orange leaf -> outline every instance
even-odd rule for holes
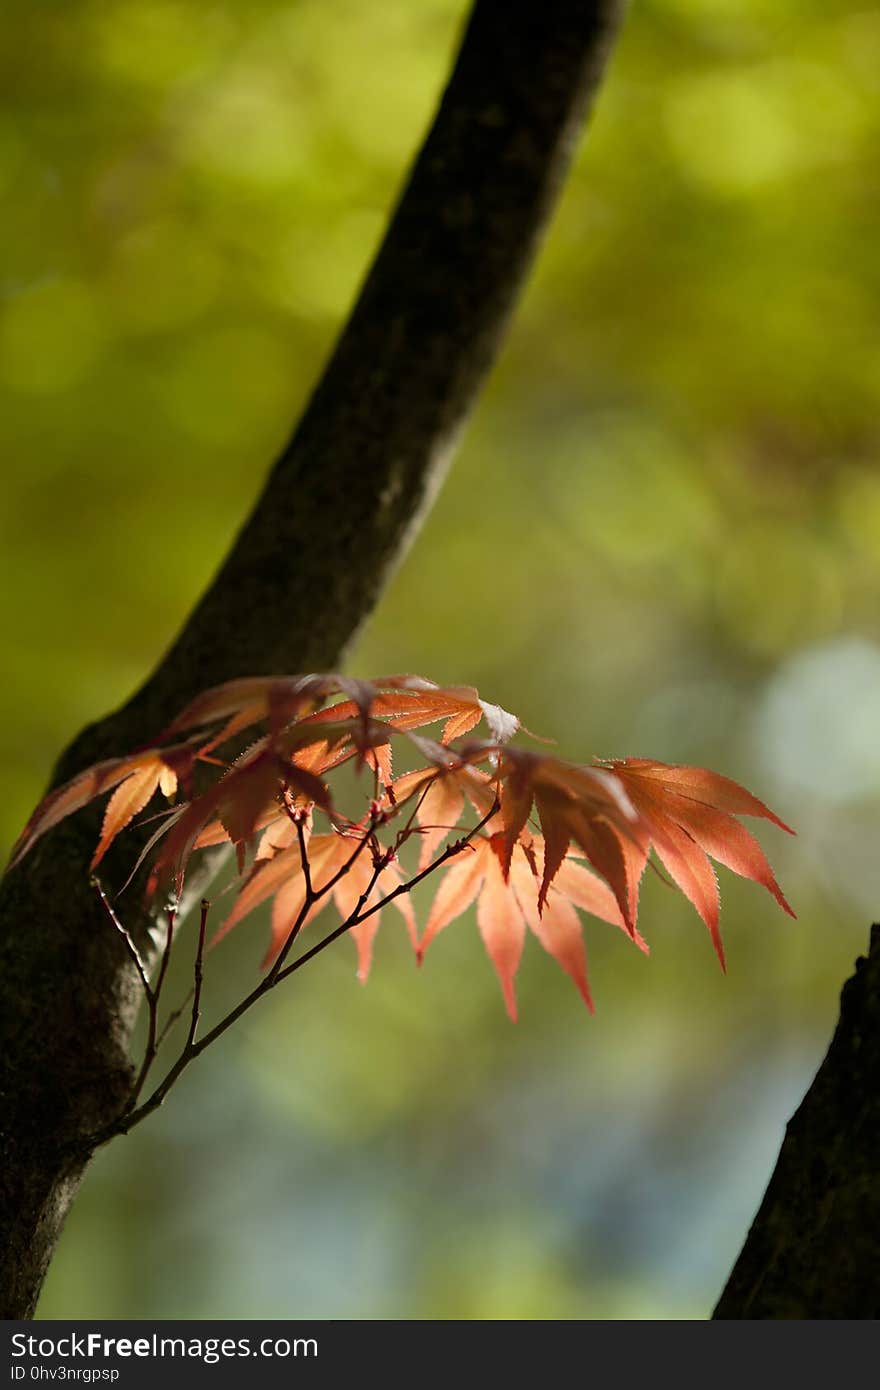
[[[527,847],[517,842],[511,857],[509,875],[505,881],[502,862],[504,830],[489,837],[481,837],[473,842],[473,852],[466,862],[453,861],[440,884],[421,943],[420,958],[432,938],[477,899],[477,924],[500,982],[508,1014],[516,1021],[515,979],[522,953],[527,926],[573,980],[588,1008],[593,1009],[587,976],[586,953],[574,904],[629,932],[611,890],[582,866],[569,859],[564,860],[546,897],[543,913],[538,910],[538,896],[544,845],[538,836]],[[636,932],[635,943],[647,953],[645,941]]]
[[[299,844],[299,836],[296,823],[285,813],[269,820],[265,826],[255,854],[255,862],[272,858],[280,851]],[[303,823],[303,833],[306,844],[309,845],[311,834],[311,817],[306,817]]]
[[[724,956],[719,927],[719,902],[717,881],[707,854],[738,874],[764,885],[789,915],[793,913],[757,840],[734,818],[735,814],[760,816],[793,833],[763,802],[729,779],[703,769],[652,762],[643,758],[611,761],[607,765],[623,783],[644,824],[660,860],[705,921],[723,967]]]
[[[159,755],[153,755],[136,771],[130,774],[115,790],[106,807],[100,839],[89,868],[94,871],[115,838],[148,803],[159,786],[164,766]]]
[[[505,872],[515,845],[524,831],[533,800],[538,811],[547,851],[541,890],[541,905],[572,841],[580,846],[613,888],[629,926],[634,926],[634,903],[632,893],[633,855],[643,841],[638,832],[637,815],[617,777],[603,769],[582,767],[551,756],[505,748],[501,760],[501,810],[505,828]],[[628,842],[634,842],[633,854],[626,849]]]
[[[649,951],[648,945],[637,929],[631,933],[613,893],[605,882],[572,857],[568,857],[559,868],[550,892],[557,891],[582,910],[606,922],[617,926],[626,933],[646,955]]]
[[[64,819],[116,785],[141,766],[142,758],[137,756],[125,759],[111,759],[95,765],[48,794],[39,804],[13,847],[9,868],[16,866],[44,834]]]
[[[353,916],[358,907],[361,896],[366,892],[374,873],[373,863],[369,856],[363,852],[334,888],[334,900],[342,922]],[[358,977],[361,983],[366,983],[370,971],[374,941],[380,925],[382,909],[375,911],[367,918],[351,927],[350,932],[358,950]],[[405,879],[399,864],[393,861],[384,866],[361,910],[376,905]],[[417,930],[411,904],[406,894],[402,894],[391,903],[402,916],[415,949],[417,943]]]
[[[434,779],[420,804],[417,814],[417,821],[423,829],[419,865],[421,871],[430,863],[435,852],[451,832],[457,828],[464,808],[464,793],[457,779],[453,776],[445,777],[441,775]]]
[[[527,896],[519,900],[529,927],[545,949],[571,977],[590,1012],[595,1012],[588,981],[586,951],[584,944],[582,927],[574,907],[555,886],[548,895],[542,913],[538,912],[536,904]]]
[[[243,886],[240,890],[230,913],[214,938],[215,944],[265,900],[277,893],[281,887],[296,879],[302,879],[304,897],[304,881],[299,845],[281,851],[270,859],[260,859],[255,862]],[[310,853],[314,853],[313,845]]]
[[[482,885],[487,869],[488,859],[491,853],[488,841],[484,839],[477,839],[457,857],[452,860],[449,868],[445,871],[432,905],[427,924],[419,942],[418,957],[420,962],[429,944],[440,931],[464,911],[474,900]]]
[[[673,765],[640,758],[629,758],[620,760],[608,760],[607,765],[622,779],[627,773],[649,781],[659,781],[666,789],[676,791],[697,801],[735,815],[748,815],[768,819],[791,835],[795,832],[763,803],[735,781],[702,768],[684,765]]]
[[[305,900],[305,881],[299,842],[278,851],[272,858],[257,859],[237,896],[231,912],[211,943],[216,944],[243,919],[269,898],[274,897],[272,920],[272,942],[262,965],[270,964],[281,948]],[[326,882],[333,875],[331,865],[341,837],[334,834],[311,836],[308,845],[308,859],[311,875],[321,875]]]
[[[717,879],[709,859],[687,832],[671,822],[661,827],[655,825],[652,829],[652,842],[663,865],[694,906],[708,928],[721,965],[725,969],[725,959],[719,924],[720,901]]]
[[[95,765],[48,794],[38,805],[12,851],[9,869],[19,863],[41,837],[64,819],[115,787],[120,787],[120,795],[112,797],[105,812],[101,838],[91,865],[95,867],[103,857],[113,839],[147,803],[159,786],[168,797],[176,792],[178,772],[185,772],[192,764],[194,750],[185,744],[162,751],[148,750],[126,758],[110,759]],[[124,793],[120,786],[133,779],[133,783]]]
[[[499,978],[507,1011],[511,1021],[516,1022],[517,1014],[514,981],[520,962],[525,941],[526,926],[520,903],[505,881],[500,863],[494,853],[485,856],[486,871],[484,883],[477,902],[477,924],[487,952]]]

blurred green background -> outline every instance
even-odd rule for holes
[[[742,780],[798,828],[798,839],[760,832],[800,920],[792,924],[760,889],[721,871],[729,976],[722,977],[696,914],[654,878],[645,885],[649,961],[596,921],[586,925],[597,1017],[532,939],[520,974],[521,1023],[510,1026],[471,916],[446,931],[417,973],[398,922],[384,925],[371,984],[360,989],[345,941],[230,1034],[189,1073],[158,1117],[99,1156],[71,1216],[40,1307],[42,1317],[700,1318],[711,1309],[766,1183],[786,1121],[821,1058],[837,1012],[837,993],[879,907],[880,475],[877,470],[880,15],[861,0],[642,0],[632,13],[540,264],[442,497],[349,663],[361,675],[395,668],[475,684],[573,757],[632,754],[705,764]],[[4,842],[19,831],[60,749],[81,725],[123,700],[153,665],[222,556],[316,378],[440,90],[464,8],[451,0],[287,0],[7,0],[0,86],[0,369],[6,672],[0,691]],[[211,962],[218,999],[255,970],[265,939],[260,924],[245,926]]]

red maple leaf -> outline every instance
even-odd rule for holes
[[[496,784],[489,775],[449,750],[423,739],[416,739],[420,750],[434,756],[434,765],[402,775],[388,789],[388,803],[399,808],[412,798],[416,798],[415,816],[421,839],[419,870],[427,868],[435,852],[451,832],[457,829],[467,802],[481,817],[490,813],[496,801]]]
[[[415,729],[443,719],[442,741],[448,742],[469,732],[484,718],[494,740],[504,742],[516,732],[520,721],[500,707],[481,700],[475,688],[467,686],[444,687],[417,675],[398,675],[363,681],[336,674],[323,675],[258,677],[234,680],[199,694],[172,722],[158,741],[167,740],[168,734],[227,720],[212,742],[216,744],[257,723],[267,721],[273,733],[297,719],[318,722],[328,719],[379,718],[390,720],[397,729]],[[319,706],[336,694],[347,697],[327,710],[319,710]]]
[[[42,799],[14,847],[9,867],[18,864],[43,834],[69,815],[127,781],[108,806],[93,867],[99,863],[115,836],[144,808],[159,785],[170,796],[176,789],[178,772],[190,769],[195,758],[205,761],[214,749],[257,724],[268,724],[268,734],[228,771],[229,782],[220,792],[212,788],[166,826],[168,842],[157,855],[155,882],[172,868],[179,882],[190,854],[211,820],[219,820],[232,841],[240,846],[254,831],[279,783],[298,786],[304,798],[328,805],[319,776],[355,755],[372,766],[385,786],[391,782],[391,732],[404,732],[443,720],[442,739],[447,742],[472,730],[482,718],[497,742],[510,737],[519,726],[517,718],[481,699],[473,687],[444,687],[414,675],[384,677],[372,682],[329,673],[325,675],[252,677],[234,680],[200,693],[148,747],[133,755],[96,764]],[[180,733],[222,725],[197,748],[198,739],[180,744]],[[323,710],[320,706],[336,695],[344,697]]]
[[[112,789],[116,789],[106,808],[100,838],[90,866],[93,870],[103,858],[115,838],[148,803],[159,788],[169,800],[176,794],[179,782],[189,776],[196,753],[195,747],[189,744],[178,744],[161,751],[150,749],[128,757],[107,760],[92,766],[46,796],[39,804],[13,847],[9,869],[19,863],[45,833],[64,819]]]
[[[553,756],[509,748],[501,754],[501,812],[504,824],[502,863],[506,873],[509,859],[535,805],[546,845],[538,906],[543,907],[556,873],[572,846],[581,851],[613,890],[627,927],[634,933],[636,915],[631,882],[631,862],[641,853],[645,842],[644,831],[620,781],[605,769],[571,764]]]
[[[514,1013],[514,981],[527,931],[531,931],[566,970],[590,1005],[584,948],[575,905],[623,928],[644,949],[636,927],[640,882],[651,851],[705,920],[723,966],[717,882],[711,858],[766,887],[785,911],[793,915],[759,844],[737,817],[759,816],[786,827],[763,803],[730,779],[701,769],[630,758],[581,765],[507,744],[520,722],[467,686],[442,687],[412,674],[360,680],[332,674],[243,678],[205,692],[192,701],[147,749],[97,764],[49,795],[36,809],[12,853],[14,866],[49,829],[99,796],[111,794],[91,868],[98,866],[112,842],[160,789],[170,798],[200,762],[202,790],[163,816],[134,867],[149,863],[149,891],[171,880],[179,893],[192,852],[227,841],[235,846],[242,875],[250,847],[260,838],[254,863],[217,940],[268,897],[273,899],[271,944],[264,964],[278,960],[297,921],[313,918],[332,900],[358,942],[360,978],[366,978],[380,912],[371,910],[391,896],[415,941],[416,929],[396,851],[413,835],[422,839],[417,882],[441,861],[452,860],[440,883],[420,948],[476,898],[479,928],[501,981],[510,1014]],[[351,758],[375,772],[370,811],[358,822],[349,821],[335,808],[326,778]],[[392,742],[403,737],[421,751],[428,765],[392,780]],[[214,753],[251,728],[256,741],[227,764]],[[313,834],[310,814],[317,807],[330,821],[328,833]],[[400,828],[385,847],[378,836],[395,819]],[[415,731],[440,723],[439,743]],[[479,818],[470,831],[461,825],[467,807]],[[491,738],[467,740],[482,720]],[[454,831],[457,839],[435,858]]]
[[[588,984],[586,952],[577,907],[630,933],[609,886],[569,855],[557,868],[553,885],[546,891],[542,912],[537,908],[544,844],[541,837],[530,838],[527,845],[518,841],[509,855],[505,830],[477,839],[444,871],[419,947],[419,961],[435,936],[477,900],[477,925],[500,982],[508,1014],[516,1021],[515,981],[528,928],[571,977],[591,1013],[594,1007]],[[637,945],[647,953],[647,945],[638,933],[633,934]]]
[[[385,862],[378,871],[362,835],[333,833],[313,836],[304,826],[310,883],[314,892],[322,895],[313,905],[302,925],[308,924],[327,907],[332,899],[343,923],[356,913],[376,906],[404,880],[403,870],[395,860]],[[272,897],[271,940],[261,965],[269,967],[283,948],[306,902],[307,886],[302,854],[295,826],[289,822],[290,833],[279,826],[267,828],[258,857],[227,919],[214,938],[214,945],[264,901]],[[366,983],[371,965],[373,943],[380,924],[381,907],[349,930],[358,948],[358,978]],[[405,921],[412,943],[416,945],[417,930],[410,899],[404,893],[392,902]],[[323,891],[333,881],[329,894]]]
[[[795,833],[762,802],[732,780],[701,768],[631,758],[608,761],[605,765],[621,781],[650,838],[650,843],[667,872],[690,900],[706,924],[723,968],[724,955],[719,926],[719,890],[710,856],[739,875],[764,885],[788,915],[795,915],[778,884],[758,840],[734,817],[744,814],[767,819],[789,833]]]

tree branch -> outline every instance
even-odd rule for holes
[[[454,446],[494,356],[571,158],[576,135],[599,82],[622,0],[527,0],[517,7],[477,0],[445,95],[365,285],[307,410],[216,578],[156,671],[125,707],[81,733],[58,763],[55,783],[98,760],[143,743],[200,689],[241,674],[331,668],[338,664],[440,484]],[[133,1081],[128,1045],[141,985],[124,942],[103,924],[86,876],[96,818],[82,813],[50,833],[0,887],[0,1311],[6,1317],[29,1316],[82,1167],[66,1157],[82,1136],[100,1131],[125,1106]],[[149,922],[129,927],[143,955],[151,944]],[[124,861],[111,851],[106,871],[111,880]]]
[[[880,1317],[880,1264],[877,1257],[877,1233],[880,1228],[880,926],[873,926],[868,958],[858,958],[854,975],[843,988],[839,1021],[830,1048],[800,1107],[789,1122],[777,1165],[754,1223],[714,1313],[714,1319],[875,1319]]]

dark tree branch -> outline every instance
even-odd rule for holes
[[[805,1098],[788,1125],[777,1165],[762,1203],[713,1316],[717,1319],[870,1319],[880,1318],[880,1263],[877,1252],[880,1227],[880,926],[873,926],[868,958],[860,958],[842,993],[840,1017],[830,1048]]]
[[[56,783],[97,760],[145,743],[198,690],[238,675],[331,668],[338,664],[439,486],[454,447],[497,349],[568,165],[586,110],[598,85],[622,0],[526,0],[515,6],[477,0],[445,95],[361,294],[307,410],[216,578],[155,673],[123,709],[83,731],[58,763]],[[0,1308],[4,1317],[30,1316],[82,1167],[67,1157],[84,1135],[100,1131],[126,1104],[133,1083],[128,1041],[142,990],[126,944],[108,927],[86,878],[95,818],[83,813],[55,829],[3,883],[0,898]],[[129,924],[145,959],[161,944],[155,923]],[[121,883],[123,860],[110,854],[107,875]]]

